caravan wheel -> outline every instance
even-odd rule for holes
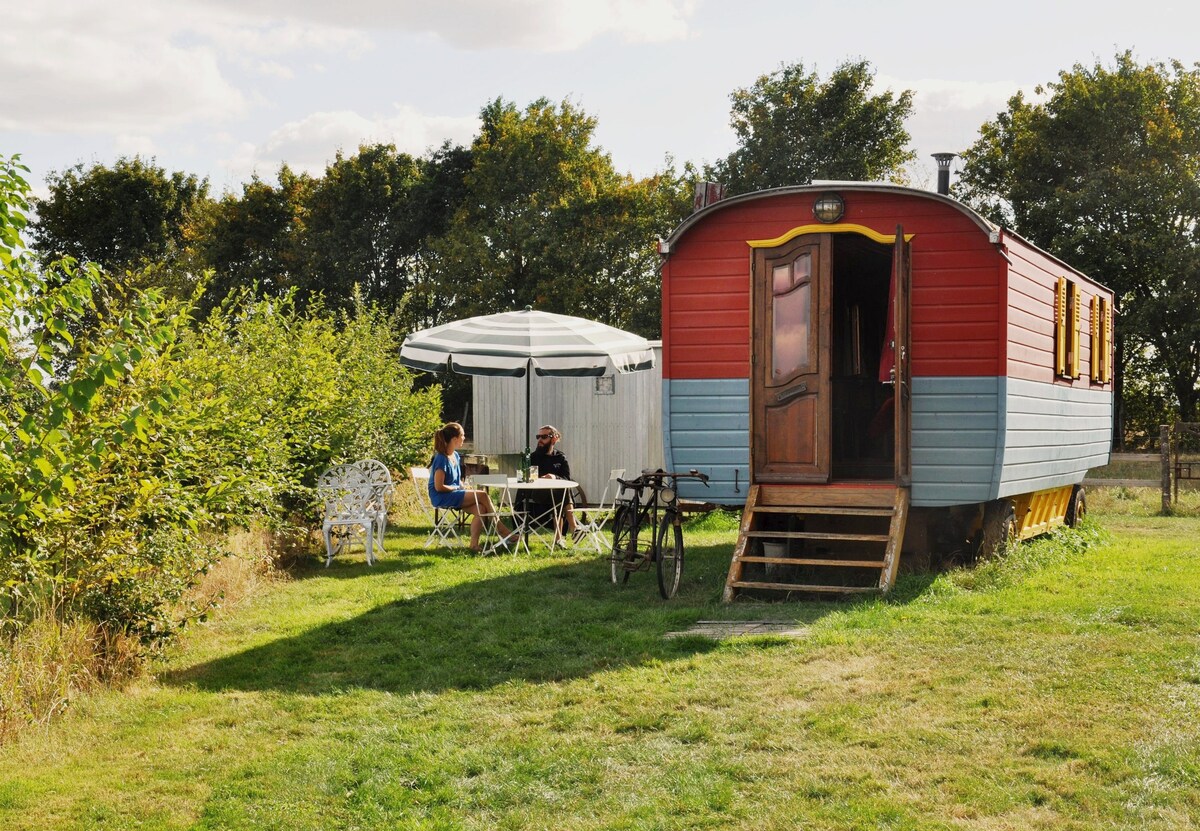
[[[1000,555],[1009,543],[1017,539],[1018,529],[1013,502],[1005,499],[988,502],[984,507],[984,514],[976,554],[977,558],[985,559]]]
[[[1087,511],[1085,491],[1083,485],[1075,485],[1073,489],[1066,513],[1065,520],[1066,525],[1072,528],[1076,528],[1085,516]]]

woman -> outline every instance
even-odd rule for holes
[[[462,482],[460,457],[457,451],[465,441],[465,432],[460,424],[451,422],[445,425],[434,434],[435,454],[430,466],[429,493],[431,504],[437,509],[460,509],[472,513],[470,548],[472,552],[479,553],[480,549],[479,540],[483,526],[482,515],[495,513],[489,494],[484,490],[468,490]],[[507,546],[516,540],[518,535],[507,528],[499,519],[496,525],[501,536],[501,544]]]

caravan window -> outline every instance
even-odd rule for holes
[[[772,376],[776,381],[789,378],[810,365],[811,295],[812,254],[805,253],[786,264],[774,266],[772,272],[773,315],[771,336],[772,342]]]

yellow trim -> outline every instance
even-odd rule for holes
[[[1055,293],[1055,375],[1061,377],[1067,374],[1067,278],[1059,277],[1056,282]]]
[[[865,226],[847,223],[828,224],[813,224],[796,227],[773,239],[747,240],[747,244],[753,248],[770,248],[779,246],[801,235],[815,233],[856,233],[864,235],[879,243],[895,244],[895,235],[885,235]],[[905,242],[911,241],[915,234],[905,234]]]
[[[1113,348],[1113,310],[1111,301],[1104,297],[1103,301],[1104,313],[1104,344],[1103,348],[1104,356],[1104,371],[1103,382],[1107,384],[1111,381],[1112,376]]]
[[[1071,281],[1068,288],[1069,292],[1070,324],[1071,328],[1069,339],[1070,363],[1069,376],[1075,380],[1080,376],[1080,294],[1077,283]]]

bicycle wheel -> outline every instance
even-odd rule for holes
[[[612,521],[613,537],[612,549],[610,555],[610,565],[611,579],[614,584],[623,584],[628,581],[631,569],[626,567],[637,558],[637,549],[634,533],[636,522],[636,509],[629,505],[622,505],[618,509]]]
[[[678,522],[678,515],[668,510],[663,517],[664,521],[659,531],[656,547],[657,577],[661,596],[666,599],[673,597],[679,586],[682,574],[684,555],[684,550],[682,530]],[[669,540],[667,535],[673,531],[673,539]]]

